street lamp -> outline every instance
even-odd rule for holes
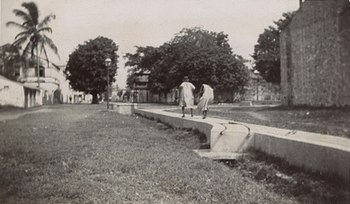
[[[253,74],[254,73],[256,75],[257,79],[257,84],[256,88],[257,96],[257,102],[259,98],[259,76],[260,72],[258,70],[254,70]]]
[[[110,87],[108,86],[110,86],[109,81],[109,69],[111,65],[112,60],[110,58],[106,58],[104,62],[105,62],[105,65],[107,69],[107,111],[109,108],[109,91]]]

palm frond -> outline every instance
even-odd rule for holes
[[[17,45],[15,45],[11,44],[9,48],[12,52],[17,53],[19,54],[21,49],[21,46]]]
[[[16,39],[19,37],[28,37],[31,33],[31,32],[27,30],[27,31],[20,32],[20,33],[15,36],[15,40]]]
[[[52,33],[52,31],[51,27],[42,27],[44,28],[40,28],[35,32],[38,33],[45,31]]]
[[[38,9],[37,5],[33,2],[25,2],[21,4],[23,5],[22,6],[28,10],[29,14],[29,16],[30,16],[33,23],[33,25],[37,25],[38,23],[39,12]]]
[[[24,43],[28,38],[28,36],[24,36],[16,40],[12,43],[12,46],[17,47]]]
[[[14,26],[24,30],[27,30],[28,28],[28,27],[24,25],[13,21],[10,21],[6,23],[6,26]]]
[[[47,44],[54,52],[60,59],[59,53],[58,55],[58,50],[56,46],[51,39],[46,36],[47,35],[42,35],[43,41],[44,41],[43,43]]]
[[[47,25],[51,20],[51,19],[55,19],[57,17],[53,14],[51,14],[47,16],[38,24],[39,29],[40,28],[43,26]]]
[[[47,62],[48,63],[49,63],[49,59],[45,48],[44,43],[41,44],[41,49],[40,53],[44,52],[45,58]]]
[[[24,23],[32,22],[31,16],[29,16],[29,14],[23,11],[18,9],[14,9],[13,12],[16,16],[21,17],[24,21]]]
[[[23,51],[22,55],[25,56],[27,56],[30,50],[32,50],[32,44],[33,44],[30,40]]]

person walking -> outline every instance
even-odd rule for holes
[[[202,111],[203,119],[204,119],[207,117],[208,109],[209,104],[213,103],[214,99],[214,92],[212,88],[208,85],[203,83],[200,89],[200,93],[201,97],[197,106],[197,108],[201,113]]]
[[[179,105],[182,109],[182,117],[185,117],[185,107],[189,108],[191,113],[191,117],[193,117],[193,109],[195,108],[194,103],[194,93],[195,87],[189,80],[188,76],[186,76],[183,78],[183,82],[179,85],[180,93]]]

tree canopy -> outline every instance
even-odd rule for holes
[[[16,47],[10,45],[10,44],[6,44],[0,47],[0,57],[3,63],[3,68],[0,69],[0,74],[3,75],[8,78],[14,80],[16,80],[15,72],[16,72],[15,68],[14,68],[16,64],[21,62],[24,60],[23,59],[20,54],[20,50]]]
[[[283,29],[287,26],[293,17],[294,13],[284,13],[283,18],[278,20],[279,21],[274,21],[275,26],[270,26],[264,30],[264,32],[260,34],[257,43],[254,48],[254,53],[252,56],[255,61],[254,69],[258,70],[262,76],[266,81],[276,83],[280,83],[280,34]]]
[[[132,54],[129,53],[124,56],[127,58],[126,66],[132,66],[128,79],[129,87],[132,83],[133,79],[133,73],[140,71],[150,71],[150,89],[154,92],[166,92],[179,85],[182,81],[183,77],[187,75],[197,88],[203,83],[211,84],[216,90],[224,90],[237,91],[241,90],[248,80],[248,71],[244,64],[245,60],[240,56],[233,54],[232,50],[228,42],[228,36],[221,32],[219,33],[209,31],[199,28],[186,28],[181,31],[171,40],[158,47],[137,47],[136,53]]]
[[[109,73],[109,81],[111,82],[115,81],[114,75],[116,75],[118,66],[117,67],[118,57],[116,53],[118,51],[118,47],[113,40],[101,36],[91,40],[87,41],[83,44],[78,46],[78,48],[69,55],[69,58],[65,72],[70,84],[73,89],[78,91],[82,91],[93,95],[93,103],[98,103],[97,95],[107,90],[107,70]],[[108,57],[112,60],[112,63],[108,70],[103,61]]]

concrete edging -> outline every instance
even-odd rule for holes
[[[248,148],[252,148],[263,152],[269,155],[277,157],[286,161],[291,165],[322,174],[335,175],[350,182],[350,139],[333,136],[323,135],[315,133],[300,131],[293,131],[289,130],[243,123],[239,123],[250,128],[250,136],[244,137],[236,137],[232,135],[230,142],[237,143],[244,148],[236,151],[231,151],[232,154],[243,152]],[[220,124],[224,123],[228,124],[226,120],[210,118],[204,120],[196,118],[181,118],[179,114],[157,109],[135,109],[135,113],[146,117],[155,119],[163,122],[177,128],[193,128],[198,130],[209,138],[212,146],[213,138],[217,139],[225,128]],[[219,152],[218,148],[215,147],[210,150]],[[227,143],[227,138],[225,142]]]

